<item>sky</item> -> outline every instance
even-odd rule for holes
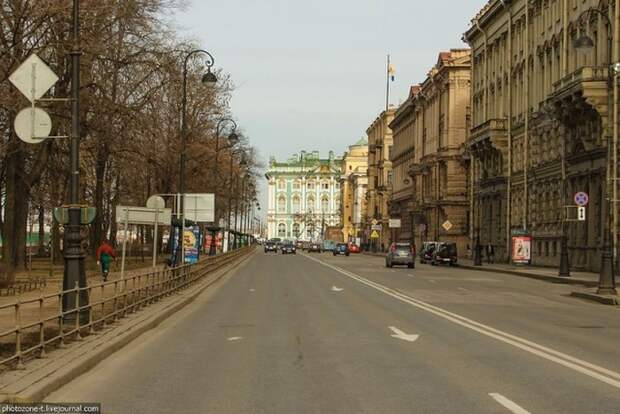
[[[386,54],[390,54],[392,63],[396,70],[395,81],[391,83],[391,103],[397,105],[407,98],[409,86],[422,82],[442,51],[467,46],[460,40],[472,18],[488,0],[187,0],[186,9],[172,17],[182,37],[195,40],[199,46],[211,52],[215,59],[215,65],[231,75],[235,88],[231,101],[231,111],[240,128],[247,134],[265,164],[271,155],[282,161],[302,150],[319,150],[323,158],[331,149],[340,157],[350,145],[361,138],[370,124],[385,107],[386,81]],[[265,186],[263,181],[260,200],[264,212],[266,208]]]

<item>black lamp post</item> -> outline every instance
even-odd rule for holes
[[[601,221],[603,228],[603,233],[599,282],[597,293],[602,294],[617,294],[615,283],[615,276],[613,256],[613,241],[610,235],[611,231],[609,207],[610,206],[609,197],[610,199],[609,177],[607,179],[605,195],[602,199],[603,204]],[[580,35],[574,42],[574,47],[579,50],[586,51],[593,49],[595,44],[592,38],[583,32]],[[612,36],[608,33],[608,64],[609,68],[608,81],[608,87],[611,91],[615,78],[615,65],[612,65]],[[612,27],[611,20],[603,11],[596,8],[590,8],[583,12],[579,17],[579,21],[593,13],[597,14],[601,17],[606,20],[610,31]],[[611,174],[609,173],[611,156],[611,143],[607,135],[607,170],[607,177]]]
[[[238,178],[234,175],[233,164],[236,151],[232,150],[230,153],[229,187],[228,210],[227,224],[228,232],[228,241],[227,245],[229,250],[231,249],[231,219],[233,211],[232,210],[232,196],[238,188]],[[243,154],[239,164],[240,169],[243,169],[248,165]],[[235,201],[235,217],[234,228],[236,232],[237,223],[236,221],[237,213],[238,199],[236,196]],[[234,186],[235,191],[233,191],[233,182],[235,183]],[[240,151],[242,154],[244,152]],[[234,249],[234,245],[232,248]]]
[[[179,189],[180,196],[178,216],[181,228],[179,234],[179,241],[177,244],[177,251],[180,246],[181,256],[175,255],[176,260],[175,264],[184,263],[184,248],[182,244],[185,219],[184,213],[185,183],[186,157],[187,126],[186,124],[187,102],[187,86],[188,64],[190,58],[197,54],[203,54],[207,55],[208,59],[205,63],[207,67],[207,72],[202,76],[202,84],[214,85],[217,81],[217,77],[210,71],[214,63],[214,57],[208,52],[201,49],[197,49],[188,53],[184,59],[183,74],[182,97],[181,132],[181,147],[180,166]]]

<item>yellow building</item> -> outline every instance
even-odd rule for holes
[[[393,119],[396,109],[391,105],[387,110],[383,111],[367,129],[368,143],[368,189],[366,195],[367,200],[366,213],[364,220],[364,232],[365,240],[373,251],[382,250],[388,247],[391,237],[389,226],[389,220],[388,201],[390,197],[392,168],[390,154],[393,142],[392,137],[392,131],[389,126]],[[373,235],[377,235],[376,239]]]
[[[359,243],[363,235],[362,220],[366,210],[366,201],[368,158],[368,144],[367,139],[363,138],[350,147],[344,155],[342,163],[341,184],[341,198],[342,202],[341,211],[341,217],[343,240]]]

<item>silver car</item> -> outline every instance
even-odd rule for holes
[[[390,268],[396,265],[405,265],[411,268],[415,268],[415,248],[411,244],[407,243],[392,243],[388,252],[386,256],[386,267]]]

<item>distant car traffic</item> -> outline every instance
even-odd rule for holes
[[[282,254],[296,254],[296,248],[292,241],[286,241],[282,243],[281,248]]]
[[[265,253],[272,252],[277,253],[278,251],[278,247],[277,243],[271,240],[264,242],[264,251]]]
[[[411,268],[415,268],[415,248],[408,243],[392,243],[388,252],[386,256],[386,267],[390,268],[396,265],[405,265]]]
[[[296,240],[295,242],[295,246],[297,250],[301,250],[303,246],[303,241],[301,240]]]
[[[324,240],[323,243],[323,251],[333,251],[333,250],[335,247],[335,243],[331,240]]]
[[[350,253],[360,253],[360,247],[354,243],[349,243],[349,245],[348,245]]]
[[[421,264],[430,263],[432,260],[434,251],[438,242],[430,241],[428,241],[423,243],[419,253],[420,261]]]
[[[433,252],[431,262],[432,265],[447,264],[451,266],[456,265],[458,260],[457,248],[456,243],[439,242],[436,246]]]
[[[318,242],[312,242],[310,243],[309,243],[307,251],[310,253],[311,252],[316,252],[321,253],[322,251],[322,247],[320,243]]]
[[[333,254],[334,256],[341,255],[349,256],[350,252],[349,251],[348,245],[345,243],[339,243],[334,247]]]

